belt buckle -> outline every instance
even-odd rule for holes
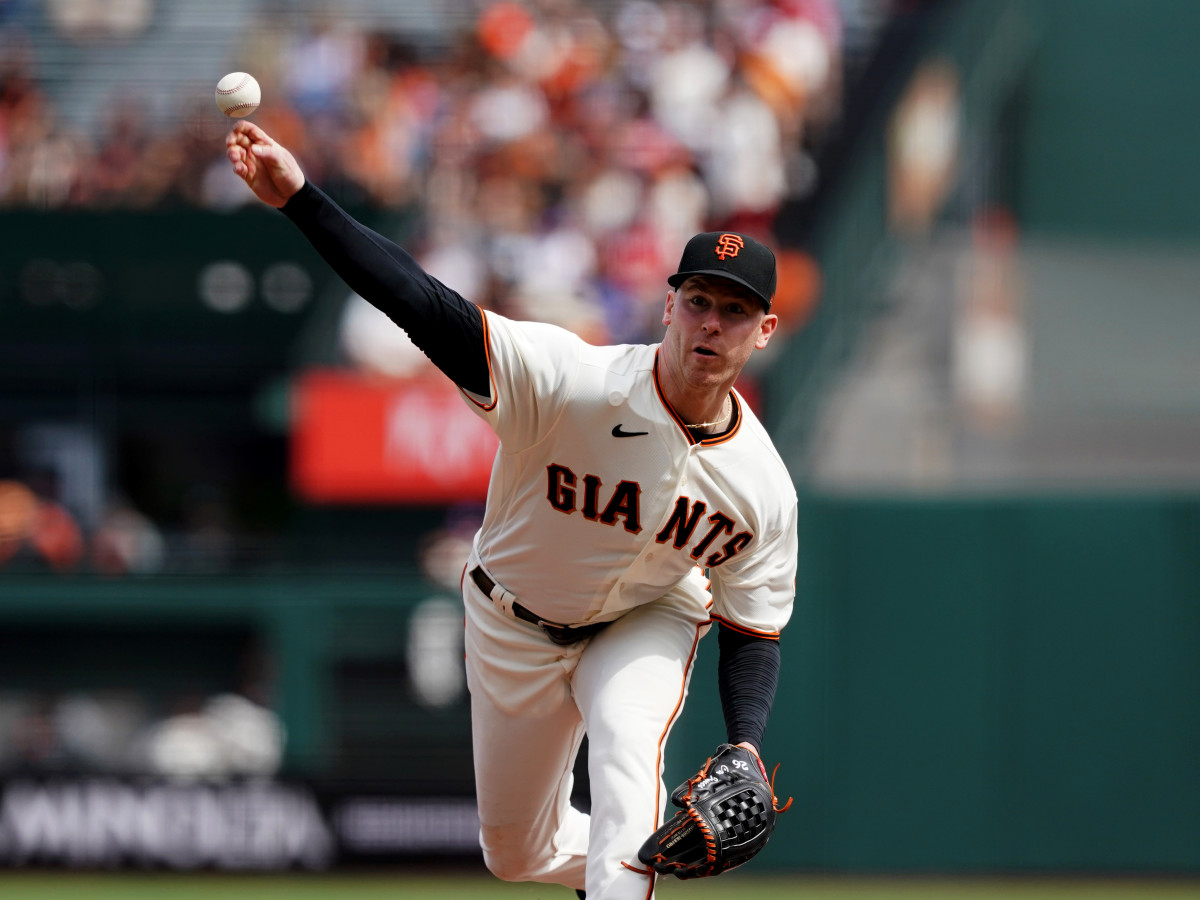
[[[558,626],[541,619],[537,622],[538,627],[549,637],[552,642],[559,645],[566,646],[574,643],[579,639],[570,637],[569,633],[572,629],[567,626]]]

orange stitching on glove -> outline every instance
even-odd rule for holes
[[[717,859],[717,845],[716,838],[704,817],[693,807],[689,806],[687,809],[688,816],[695,821],[700,830],[706,845],[706,856],[707,862],[711,865],[715,863]]]
[[[696,774],[687,780],[689,788],[686,794],[680,796],[680,803],[686,803],[691,797],[697,784],[709,776],[709,770],[713,761],[713,757],[709,756],[705,763]]]
[[[780,764],[776,764],[772,772],[769,784],[772,795],[772,805],[775,812],[780,813],[787,810],[791,805],[793,801],[793,797],[789,797],[786,803],[781,807],[777,805],[778,801],[775,792],[774,784],[776,775]]]

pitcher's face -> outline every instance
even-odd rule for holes
[[[700,390],[730,387],[754,351],[764,349],[777,326],[778,316],[765,312],[761,303],[749,292],[730,280],[718,277],[697,276],[687,279],[677,290],[668,292],[663,319],[666,330],[663,342],[663,356],[667,372],[681,387]]]

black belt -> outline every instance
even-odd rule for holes
[[[514,600],[511,605],[514,615],[518,618],[535,625],[545,633],[553,643],[560,645],[569,645],[595,635],[606,627],[609,623],[605,622],[579,626],[566,626],[546,621]],[[477,566],[470,571],[470,577],[479,588],[490,598],[495,587],[495,583],[481,567]]]

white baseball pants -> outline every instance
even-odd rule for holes
[[[538,628],[501,611],[469,578],[464,578],[466,672],[471,701],[475,776],[484,857],[489,869],[502,880],[556,883],[586,890],[589,900],[652,900],[655,875],[637,860],[637,850],[661,822],[668,795],[661,778],[667,737],[683,706],[699,640],[710,628],[704,579],[697,573],[656,602],[634,609],[590,639],[567,647],[553,644]],[[570,806],[573,761],[586,731],[589,741],[590,817]]]

